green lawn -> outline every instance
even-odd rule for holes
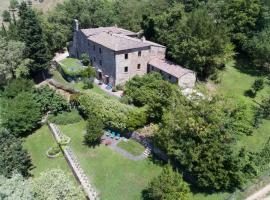
[[[84,69],[84,67],[81,63],[80,60],[72,58],[65,58],[59,62],[62,70],[65,75],[65,76],[73,78],[79,77],[81,73]]]
[[[218,84],[213,84],[214,89],[214,93],[220,94],[234,98],[234,99],[244,103],[249,107],[251,111],[254,106],[257,106],[256,102],[260,102],[263,97],[270,93],[270,87],[267,81],[263,90],[259,92],[255,98],[251,98],[244,95],[246,90],[250,89],[252,84],[258,76],[244,73],[237,69],[229,65],[226,69],[221,75],[221,82]],[[258,129],[255,129],[252,136],[240,136],[236,147],[238,149],[243,146],[252,151],[259,151],[264,143],[267,141],[270,136],[270,121],[265,119]],[[250,120],[250,116],[247,116],[247,120]]]
[[[95,186],[101,193],[101,200],[140,200],[142,190],[145,189],[149,181],[160,173],[162,168],[159,164],[155,164],[149,159],[141,161],[133,161],[126,158],[114,151],[104,145],[101,145],[94,148],[91,148],[83,144],[83,134],[85,125],[85,121],[71,125],[59,126],[63,133],[71,137],[71,144],[72,148],[79,160],[82,167],[90,178]]]
[[[117,146],[125,150],[131,154],[135,156],[137,156],[141,155],[144,151],[145,150],[144,146],[143,146],[139,143],[131,139],[130,139],[126,141],[123,141],[123,140],[118,143]]]
[[[55,168],[59,168],[71,175],[71,172],[69,167],[65,159],[61,153],[61,156],[53,159],[51,159],[46,156],[46,152],[48,148],[56,145],[56,143],[47,125],[44,125],[39,129],[32,134],[25,138],[24,144],[24,148],[27,149],[31,157],[34,167],[31,172],[34,176],[38,176],[41,172]]]

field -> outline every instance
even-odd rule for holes
[[[39,0],[32,0],[33,6],[35,8],[44,12],[46,12],[53,8],[58,4],[56,3],[60,3],[64,1],[65,0],[43,0],[40,4]],[[8,10],[9,6],[9,2],[11,1],[7,0],[0,0],[0,23],[1,21],[2,13],[4,10]]]

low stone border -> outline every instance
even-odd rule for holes
[[[99,194],[97,191],[90,182],[89,178],[86,176],[78,161],[69,145],[65,145],[67,146],[61,147],[61,149],[65,157],[67,161],[67,162],[71,169],[73,173],[79,182],[82,186],[89,200],[99,200]],[[54,123],[49,123],[48,125],[54,137],[58,144],[64,137],[65,137]]]
[[[49,152],[53,147],[50,147],[46,152],[47,157],[51,158],[55,158],[59,156],[61,154],[61,150],[60,149],[58,153],[54,155],[50,155]]]

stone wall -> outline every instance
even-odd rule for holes
[[[178,85],[182,88],[193,88],[195,86],[196,80],[196,74],[195,72],[191,72],[189,73],[188,73],[182,76],[178,79]]]
[[[131,51],[129,50],[125,51],[117,52],[115,56],[116,64],[116,84],[123,84],[130,79],[136,75],[143,75],[147,73],[147,63],[149,62],[150,56],[150,51],[149,47],[146,48],[134,49]],[[128,54],[128,59],[125,59],[125,54]],[[128,72],[125,72],[125,67],[128,67]],[[141,56],[139,56],[139,51],[141,52]],[[140,69],[138,69],[138,65],[140,65]]]

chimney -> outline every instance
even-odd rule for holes
[[[146,40],[147,39],[143,36],[141,39],[142,42],[145,42]]]
[[[79,31],[79,21],[76,19],[74,19],[73,30],[75,31]]]

